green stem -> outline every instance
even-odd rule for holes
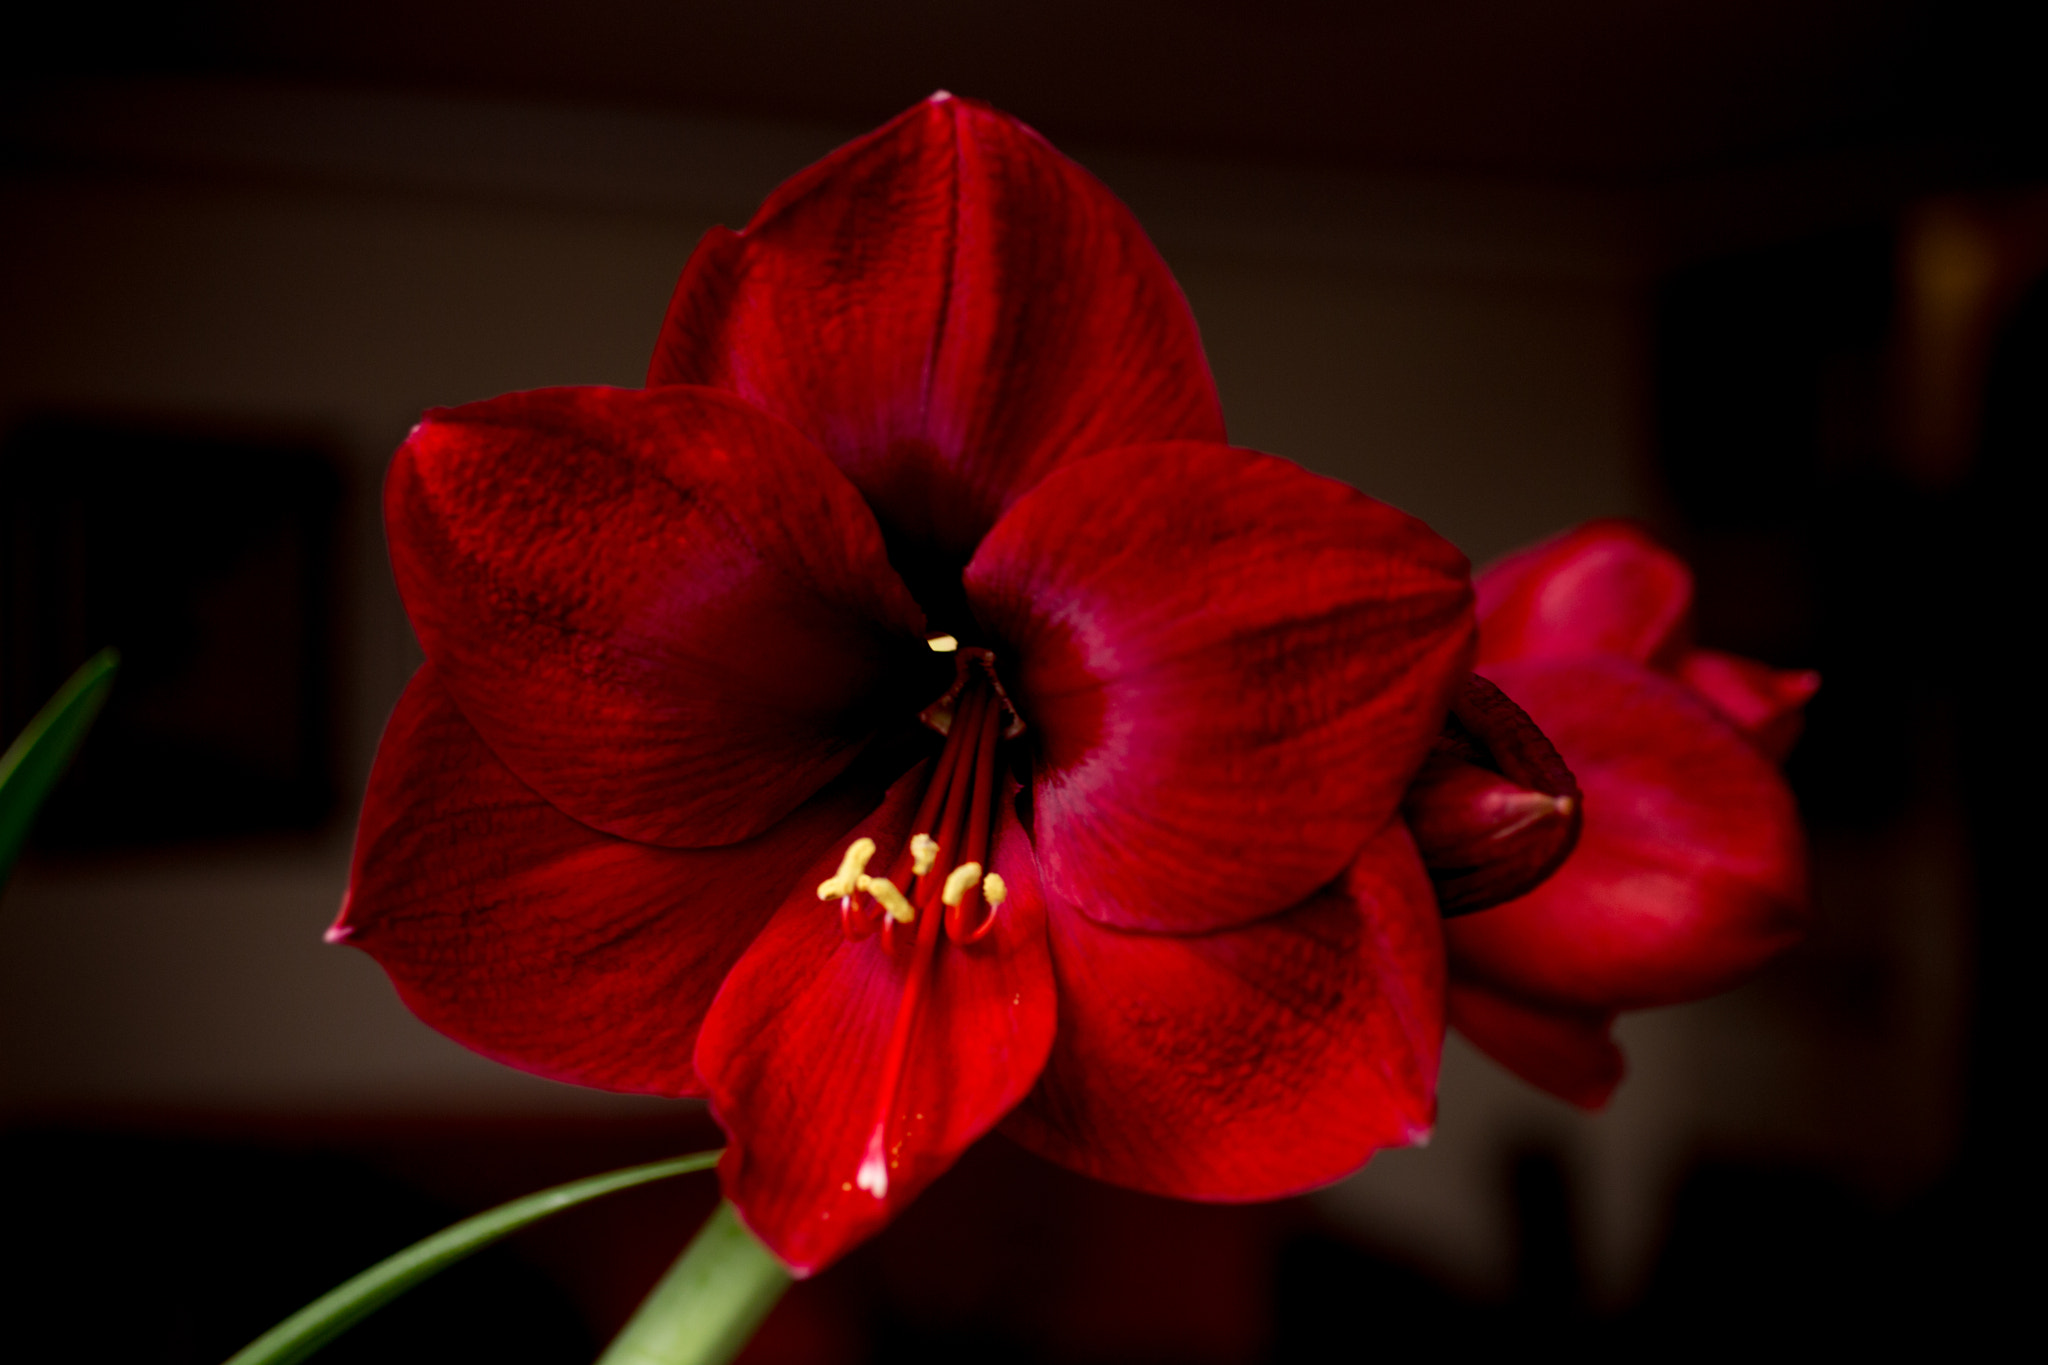
[[[740,1222],[730,1202],[722,1202],[599,1361],[597,1365],[721,1365],[738,1353],[792,1280],[789,1271]]]
[[[302,1360],[356,1322],[426,1278],[523,1227],[578,1204],[637,1185],[714,1167],[721,1153],[713,1151],[632,1167],[575,1181],[518,1199],[453,1225],[366,1270],[288,1318],[229,1359],[226,1365],[287,1365]]]

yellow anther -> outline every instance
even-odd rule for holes
[[[859,880],[859,889],[873,897],[896,922],[907,924],[915,920],[915,911],[900,889],[887,879],[862,876]]]
[[[910,847],[913,860],[912,872],[914,876],[924,876],[930,871],[939,851],[939,844],[927,834],[919,833],[912,836]]]
[[[849,896],[861,888],[865,868],[876,851],[876,844],[872,839],[863,837],[854,841],[846,850],[836,874],[819,885],[817,895],[822,901]]]
[[[958,651],[959,646],[957,638],[951,635],[938,635],[927,638],[928,647],[934,652],[943,653]]]
[[[983,898],[992,911],[1007,899],[1007,886],[999,873],[991,872],[982,881]]]
[[[947,877],[941,893],[941,902],[948,907],[957,907],[961,905],[965,897],[981,878],[983,869],[979,863],[969,862],[954,868]]]

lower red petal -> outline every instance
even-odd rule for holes
[[[1603,1107],[1625,1074],[1625,1059],[1609,1035],[1612,1013],[1585,1014],[1536,1008],[1480,988],[1453,981],[1449,993],[1449,1022],[1485,1053],[1527,1082],[1589,1111]]]
[[[815,1272],[881,1227],[1016,1104],[1036,1080],[1053,1039],[1056,1007],[1042,901],[1028,840],[1006,803],[992,865],[1010,888],[989,936],[968,947],[941,942],[897,1096],[886,1197],[878,1199],[855,1184],[878,1109],[878,1087],[911,953],[885,951],[880,935],[852,942],[842,936],[837,905],[819,902],[810,888],[836,870],[839,846],[818,861],[728,978],[699,1039],[696,1062],[731,1142],[721,1168],[725,1190],[752,1231],[799,1274]],[[892,788],[884,805],[843,843],[864,834],[888,850],[905,844],[928,771],[921,766]]]
[[[1490,676],[1541,725],[1577,777],[1586,802],[1580,843],[1558,871],[1526,897],[1445,924],[1453,970],[1460,979],[1493,987],[1517,998],[1585,1011],[1609,1011],[1699,998],[1733,986],[1802,936],[1806,915],[1804,847],[1796,806],[1777,769],[1718,714],[1680,683],[1621,659],[1583,658],[1497,665]]]
[[[752,841],[706,852],[661,849],[602,834],[563,815],[516,778],[493,754],[455,706],[429,664],[411,682],[386,729],[366,795],[347,900],[329,939],[365,949],[384,967],[407,1004],[423,1021],[478,1052],[530,1072],[592,1087],[670,1095],[701,1093],[691,1060],[698,1030],[723,978],[783,899],[795,871],[831,849],[879,798],[880,788],[843,781]]]
[[[1329,1183],[1360,1167],[1375,1150],[1418,1141],[1432,1125],[1444,1010],[1442,943],[1430,884],[1403,826],[1396,820],[1375,838],[1341,881],[1288,912],[1248,926],[1190,938],[1114,930],[1055,903],[1050,922],[1060,997],[1060,1031],[1040,1084],[1005,1125],[1005,1133],[1050,1159],[1102,1180],[1176,1197],[1223,1201],[1271,1199]]]

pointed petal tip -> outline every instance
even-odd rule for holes
[[[354,926],[344,923],[337,923],[325,931],[323,938],[326,943],[332,945],[346,944],[355,934]]]
[[[1572,798],[1531,791],[1515,791],[1504,796],[1499,803],[1500,827],[1488,837],[1496,841],[1508,839],[1542,820],[1568,818],[1572,809]]]

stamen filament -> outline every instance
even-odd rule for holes
[[[1001,727],[1001,707],[989,686],[968,687],[913,828],[936,831],[929,857],[906,850],[896,863],[918,877],[901,915],[891,906],[890,920],[882,927],[888,947],[899,924],[917,923],[916,938],[878,1082],[875,1117],[856,1178],[856,1186],[877,1199],[886,1199],[890,1182],[890,1131],[913,1037],[934,969],[941,932],[959,942],[962,928],[954,923],[982,886],[996,768],[995,750]],[[943,859],[956,864],[942,883],[927,873]],[[892,883],[882,882],[888,893],[898,891]],[[973,936],[986,932],[987,918]]]
[[[964,912],[957,914],[949,910],[946,928],[949,936],[957,944],[965,946],[977,943],[992,931],[996,923],[996,912],[1007,897],[1007,887],[999,873],[990,872],[982,880],[980,889],[988,911],[973,928],[965,928]]]
[[[915,831],[931,831],[940,815],[940,805],[954,784],[954,778],[963,760],[967,746],[949,741],[936,761],[918,810],[910,826]],[[914,852],[906,846],[894,861],[887,879],[900,886],[908,886],[914,871]],[[962,698],[960,719],[971,724],[980,722],[979,689]]]
[[[999,730],[995,723],[985,723],[977,736],[977,753],[972,792],[972,805],[967,824],[967,847],[958,854],[962,867],[974,866],[977,876],[988,865],[996,768],[995,753]],[[973,918],[975,890],[971,883],[962,889],[958,900],[947,898],[945,916],[948,937],[957,944],[966,945],[982,938],[993,923],[993,907],[977,921]],[[1000,712],[992,712],[988,720],[996,720]]]

